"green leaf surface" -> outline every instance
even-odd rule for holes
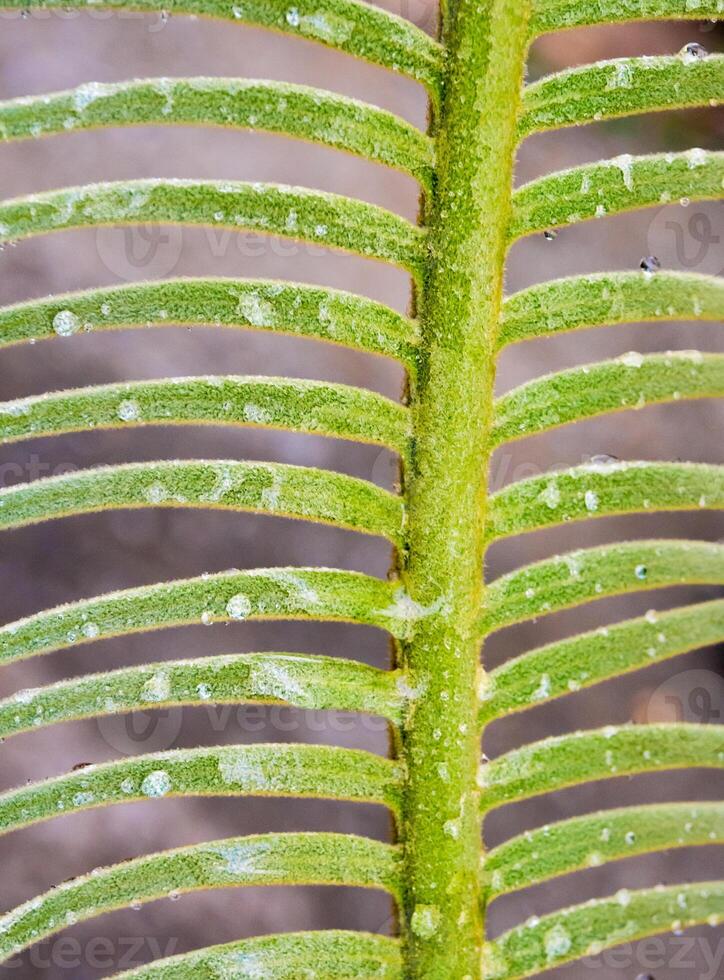
[[[623,462],[592,463],[515,482],[490,497],[488,540],[494,540],[568,522],[614,515],[665,510],[678,511],[706,508],[724,509],[724,467],[705,464],[633,461]]]
[[[724,56],[712,55],[702,59],[686,55],[616,59],[565,70],[524,87],[518,133],[520,140],[533,133],[654,111],[715,105],[722,99],[724,91]]]
[[[401,498],[366,481],[329,471],[277,463],[183,460],[118,465],[67,473],[0,490],[0,529],[17,528],[55,518],[110,510],[157,506],[247,511],[317,521],[388,538],[397,543],[401,543],[404,513]]]
[[[492,850],[485,856],[483,872],[489,898],[504,894],[582,869],[596,867],[626,858],[667,849],[724,843],[724,804],[701,802],[633,806],[587,814],[532,830],[510,839]]]
[[[692,650],[724,641],[724,600],[720,599],[659,613],[651,611],[644,616],[574,636],[536,649],[508,661],[488,674],[480,719],[486,722],[533,706],[671,658]]]
[[[334,343],[401,360],[411,369],[416,365],[418,337],[416,323],[387,307],[361,296],[323,287],[267,280],[189,278],[131,284],[61,295],[0,308],[0,347],[47,338],[64,338],[91,331],[178,325],[252,329],[301,336]]]
[[[288,0],[134,0],[79,0],[69,3],[65,0],[1,0],[0,9],[32,12],[51,10],[134,11],[164,15],[200,16],[235,21],[241,24],[263,27],[322,44],[410,76],[429,87],[433,95],[439,87],[444,54],[439,44],[409,21],[360,0],[296,0],[292,6]]]
[[[718,20],[724,12],[721,0],[534,0],[530,28],[532,37],[546,32],[598,24],[632,22],[647,20],[687,19],[692,20]]]
[[[284,743],[276,744],[257,744],[172,750],[90,766],[66,775],[27,785],[0,794],[0,834],[72,813],[117,804],[169,797],[252,796],[323,798],[382,804],[398,812],[401,774],[399,765],[369,752],[332,746]]]
[[[91,83],[66,91],[0,102],[0,142],[32,138],[61,133],[114,126],[149,125],[207,125],[272,132],[330,146],[408,172],[429,189],[432,177],[433,145],[430,139],[405,120],[369,104],[318,89],[274,81],[200,77],[147,79],[108,84]]]
[[[381,935],[330,930],[322,932],[309,932],[262,936],[225,945],[198,950],[163,960],[115,975],[114,980],[218,980],[222,977],[233,977],[237,980],[258,980],[261,973],[265,980],[299,980],[313,963],[315,971],[326,980],[356,980],[368,977],[383,980],[399,980],[403,976],[399,942]]]
[[[616,359],[589,364],[543,376],[514,389],[497,400],[492,436],[494,446],[510,441],[541,433],[570,423],[612,412],[643,408],[647,405],[677,401],[683,399],[720,398],[724,396],[724,355],[681,350],[648,355],[630,352]]]
[[[635,322],[664,322],[675,320],[719,321],[724,319],[724,282],[720,277],[663,271],[649,277],[642,272],[629,271],[577,276],[541,283],[511,295],[505,300],[497,343],[499,349],[510,343],[592,327]]]
[[[278,833],[218,840],[146,856],[110,867],[96,869],[90,874],[72,880],[0,916],[0,963],[37,942],[61,931],[70,923],[82,922],[119,908],[147,903],[163,897],[217,888],[266,885],[339,885],[383,889],[398,897],[400,893],[399,849],[372,839],[341,833]]]
[[[165,379],[103,385],[28,397],[0,404],[0,444],[81,431],[155,425],[200,424],[266,427],[385,445],[407,458],[410,432],[409,411],[398,403],[366,389],[311,380],[285,378],[223,375],[215,376]]]
[[[724,768],[724,733],[719,725],[683,724],[610,726],[597,730],[578,732],[550,738],[523,746],[482,765],[479,776],[482,793],[481,802],[483,813],[498,806],[592,781],[621,777],[641,773],[683,768]]]
[[[257,703],[289,705],[315,711],[361,712],[381,716],[395,723],[400,723],[404,698],[400,688],[404,689],[400,672],[380,670],[359,662],[315,655],[270,652],[213,656],[190,660],[152,663],[58,682],[46,687],[22,690],[0,702],[0,739],[66,721],[184,705]]]
[[[416,620],[425,616],[429,611],[416,605],[399,586],[364,574],[331,569],[288,567],[224,572],[129,589],[55,607],[0,627],[0,665],[101,639],[176,626],[250,620],[325,620],[351,622],[379,627],[398,637],[406,636]]]
[[[389,210],[344,196],[287,185],[239,182],[151,179],[89,185],[47,192],[0,202],[0,244],[61,230],[108,226],[121,226],[141,224],[197,225],[274,235],[338,249],[397,265],[416,275],[421,273],[425,232]]]
[[[609,544],[587,549],[577,550],[525,566],[495,580],[487,586],[484,596],[484,609],[481,619],[481,635],[503,627],[606,597],[671,586],[724,584],[724,544],[692,540],[652,539]]]
[[[517,980],[589,955],[597,955],[603,950],[649,936],[702,924],[717,925],[721,920],[724,903],[724,882],[710,881],[633,891],[622,889],[612,897],[592,900],[584,904],[571,907],[510,930],[493,943],[487,944],[483,954],[490,980]]]
[[[588,220],[677,201],[684,202],[721,198],[724,194],[724,152],[712,152],[696,148],[685,152],[635,156],[624,154],[609,160],[581,166],[544,176],[521,186],[513,194],[513,210],[509,232],[510,243],[524,236]]]

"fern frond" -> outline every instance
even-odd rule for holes
[[[680,55],[615,59],[563,71],[526,86],[523,92],[518,131],[520,139],[538,132],[655,111],[708,106],[721,98],[724,87],[724,57],[713,55],[699,60]]]
[[[363,932],[328,931],[293,933],[263,936],[167,958],[115,976],[114,980],[211,980],[230,972],[243,975],[245,971],[262,971],[265,980],[287,980],[308,969],[310,962],[327,980],[349,980],[354,977],[374,977],[383,980],[399,980],[402,976],[402,961],[399,941],[382,936]]]
[[[575,276],[504,296],[506,254],[522,236],[642,208],[723,197],[724,154],[705,150],[618,157],[542,176],[514,190],[515,153],[527,135],[642,113],[719,104],[724,86],[724,59],[691,42],[679,55],[600,61],[525,84],[530,43],[544,32],[591,24],[721,15],[723,0],[456,0],[441,6],[440,42],[404,20],[359,0],[83,0],[79,8],[201,14],[313,40],[407,75],[425,86],[430,100],[427,134],[385,110],[334,93],[286,83],[223,78],[141,79],[0,102],[0,143],[110,126],[187,125],[257,130],[319,143],[405,172],[423,187],[419,223],[356,198],[268,183],[149,179],[67,188],[0,202],[0,245],[56,231],[143,223],[197,225],[297,239],[397,266],[411,275],[413,319],[359,296],[294,283],[207,278],[97,289],[0,308],[0,347],[99,330],[178,325],[257,329],[327,341],[396,359],[407,371],[402,403],[347,385],[250,376],[196,377],[107,384],[0,403],[0,444],[73,432],[151,425],[254,425],[383,445],[400,456],[400,493],[340,473],[285,464],[199,459],[135,463],[72,473],[0,489],[0,530],[74,514],[148,506],[221,508],[303,519],[382,537],[394,545],[390,580],[325,567],[235,570],[81,599],[0,627],[0,665],[105,639],[185,625],[251,620],[341,621],[381,629],[393,640],[394,668],[382,671],[347,658],[295,653],[237,653],[120,668],[21,691],[0,701],[0,739],[62,722],[181,705],[252,703],[377,714],[391,735],[390,757],[338,746],[285,743],[178,749],[87,766],[0,793],[0,834],[96,807],[167,797],[299,797],[370,803],[390,811],[394,843],[331,833],[286,833],[218,840],[140,857],[64,884],[0,916],[0,958],[102,912],[184,891],[253,884],[324,884],[382,888],[395,900],[400,939],[336,931],[269,936],[183,954],[121,976],[181,980],[230,975],[295,980],[301,976],[514,980],[664,929],[720,920],[724,887],[719,881],[617,894],[527,921],[490,943],[485,936],[485,906],[499,895],[637,854],[724,841],[724,808],[719,804],[659,804],[588,814],[523,833],[482,856],[481,823],[493,808],[597,781],[678,768],[724,768],[724,734],[714,725],[626,725],[558,735],[480,762],[481,731],[489,722],[724,639],[724,598],[646,615],[537,647],[485,673],[479,643],[500,628],[611,596],[664,587],[724,584],[724,545],[685,540],[635,541],[588,548],[530,564],[489,583],[481,572],[491,542],[592,517],[724,508],[724,467],[693,463],[600,461],[515,482],[491,494],[488,462],[496,446],[589,418],[652,404],[724,396],[724,355],[682,351],[619,358],[549,374],[494,398],[497,354],[509,343],[607,324],[724,319],[724,285],[716,277],[645,271]],[[0,0],[0,10],[53,10],[68,0]]]
[[[486,722],[591,686],[605,680],[637,670],[698,648],[724,641],[724,600],[715,600],[659,613],[651,612],[644,616],[585,633],[535,649],[509,661],[488,673],[481,711],[481,720]]]
[[[129,589],[56,607],[0,627],[0,663],[8,663],[104,638],[175,626],[238,620],[326,620],[350,622],[376,626],[399,638],[409,633],[411,624],[431,612],[412,601],[400,587],[360,573],[329,569],[289,567],[226,572]]]
[[[0,403],[0,444],[92,429],[110,429],[132,426],[192,424],[235,425],[276,428],[387,446],[406,458],[409,453],[410,429],[409,411],[398,403],[374,392],[345,385],[287,378],[223,376],[144,381],[82,388]]]
[[[0,702],[0,739],[68,721],[150,709],[189,705],[254,703],[281,704],[318,711],[331,710],[379,715],[394,723],[401,721],[405,700],[402,673],[377,669],[360,662],[306,654],[276,653],[251,653],[214,656],[188,660],[154,663],[81,677],[40,688],[23,690]]]
[[[724,545],[702,541],[655,539],[615,543],[570,552],[527,565],[491,582],[486,590],[480,626],[481,635],[527,620],[553,613],[606,597],[677,585],[724,585]]]
[[[565,521],[576,521],[613,515],[668,510],[720,509],[724,507],[724,467],[706,464],[651,462],[636,462],[591,463],[516,482],[491,496],[487,537],[489,541],[560,524]]]
[[[432,140],[413,126],[391,113],[359,101],[314,88],[272,81],[204,77],[149,79],[110,84],[92,83],[67,91],[0,102],[0,143],[55,134],[114,126],[161,125],[207,125],[271,132],[327,145],[409,173],[430,189],[434,159]]]
[[[433,97],[438,93],[445,52],[439,44],[409,21],[360,0],[296,0],[292,7],[287,0],[243,0],[237,3],[230,0],[81,0],[73,5],[73,9],[112,10],[132,10],[151,13],[211,17],[266,28],[323,44],[412,77],[428,87]],[[29,11],[67,9],[69,5],[62,0],[1,0],[0,9]]]
[[[111,867],[95,869],[92,873],[63,884],[41,896],[0,916],[0,963],[36,942],[61,931],[70,922],[82,922],[123,906],[144,904],[165,896],[217,888],[266,885],[340,885],[382,889],[400,898],[400,849],[368,838],[338,833],[278,833],[220,840],[150,855]]]
[[[724,804],[701,802],[633,806],[583,815],[535,829],[510,839],[490,851],[484,859],[483,873],[489,898],[495,897],[576,871],[639,855],[676,848],[724,843]]]
[[[324,287],[256,279],[194,279],[190,278],[118,286],[66,294],[0,308],[0,348],[46,338],[65,337],[81,332],[174,325],[200,325],[224,328],[244,328],[302,336],[343,345],[400,360],[413,372],[417,362],[418,328],[414,321],[381,304],[361,296]]]
[[[644,356],[632,352],[616,359],[586,365],[540,377],[511,391],[497,400],[491,440],[494,446],[599,415],[679,400],[724,397],[724,355],[703,354],[698,351],[671,351]]]
[[[719,277],[663,271],[648,277],[642,272],[628,271],[571,277],[537,284],[513,294],[506,299],[503,305],[500,330],[497,340],[498,349],[519,341],[592,327],[637,322],[664,322],[681,319],[705,321],[719,321],[724,319],[724,283]]]
[[[596,780],[673,769],[695,767],[720,769],[724,767],[724,735],[715,725],[683,724],[609,726],[602,729],[574,733],[550,738],[515,749],[482,766],[479,775],[479,783],[484,790],[482,806],[484,812],[501,805]]]
[[[145,507],[188,507],[257,512],[321,522],[385,537],[399,544],[402,539],[404,512],[401,498],[367,481],[330,471],[275,463],[183,460],[148,463],[134,463],[63,474],[0,490],[0,529],[16,528],[60,517],[117,509]]]
[[[493,943],[489,944],[483,954],[487,963],[487,975],[493,980],[517,980],[587,955],[597,955],[605,949],[641,938],[706,923],[714,926],[720,921],[724,892],[724,881],[712,881],[666,887],[662,886],[636,891],[621,890],[610,898],[592,900],[582,905],[574,906],[541,918],[533,924],[520,926],[506,933]]]
[[[581,166],[547,175],[525,184],[513,192],[509,239],[511,243],[521,237],[554,228],[679,200],[685,202],[721,198],[724,178],[724,152],[713,152],[696,148],[685,152],[634,156],[627,154],[605,161]]]
[[[171,751],[129,758],[89,767],[70,774],[23,786],[0,794],[0,835],[67,814],[116,804],[168,797],[249,796],[324,798],[381,804],[396,813],[400,802],[401,770],[398,764],[366,751],[321,745],[260,743],[256,744]]]
[[[251,231],[305,241],[396,264],[416,275],[420,276],[423,256],[424,232],[404,219],[375,205],[333,194],[285,185],[237,182],[178,180],[139,180],[76,187],[0,202],[0,243],[14,241],[51,232],[79,228],[152,223],[212,226],[240,231]]]

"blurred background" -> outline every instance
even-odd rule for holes
[[[386,576],[390,549],[377,539],[281,519],[197,511],[148,511],[86,516],[4,534],[0,546],[0,618],[4,623],[56,604],[116,589],[237,567],[321,564]],[[101,11],[36,13],[26,16],[0,12],[0,99],[53,91],[90,81],[205,74],[283,79],[333,89],[388,108],[424,128],[425,94],[415,83],[307,42],[227,23]],[[145,128],[69,134],[43,141],[0,146],[0,193],[3,198],[93,181],[155,176],[282,181],[357,196],[415,219],[418,191],[410,178],[343,154],[271,136],[217,130]],[[294,243],[204,229],[145,229],[70,232],[33,240],[0,252],[0,305],[74,289],[175,275],[264,276],[326,284],[364,294],[405,310],[410,286],[401,271]],[[0,909],[7,909],[74,875],[156,850],[263,830],[334,830],[387,838],[389,823],[381,808],[332,802],[216,799],[151,801],[66,817],[0,839]],[[210,892],[113,914],[70,930],[0,968],[0,978],[96,978],[165,955],[268,931],[329,927],[390,931],[392,914],[384,896],[352,889],[276,888]],[[393,362],[314,342],[250,332],[167,328],[160,330],[83,335],[0,351],[0,400],[69,387],[122,380],[209,373],[280,374],[345,382],[400,397],[403,374]],[[203,707],[33,731],[0,746],[0,790],[67,771],[76,765],[166,748],[270,740],[328,742],[386,752],[388,735],[377,719],[273,708]],[[187,427],[89,433],[0,448],[0,486],[104,463],[192,457],[273,460],[327,467],[393,487],[396,460],[373,447],[280,432]],[[720,274],[724,265],[724,208],[720,204],[669,207],[592,223],[518,244],[510,257],[508,291],[565,274],[637,267],[643,255],[656,254],[664,267]],[[384,667],[390,660],[386,637],[372,629],[330,624],[236,624],[182,629],[97,643],[1,670],[0,696],[88,671],[223,651],[290,650],[346,656]],[[687,720],[719,723],[724,705],[721,651],[709,648],[491,726],[484,747],[489,756],[549,734],[609,723],[673,720],[679,704]],[[703,400],[585,422],[506,447],[493,458],[492,487],[605,453],[625,460],[666,458],[722,462],[722,404]],[[517,181],[617,153],[720,147],[722,111],[709,109],[600,124],[530,139],[520,152]],[[723,349],[713,324],[675,323],[602,329],[510,347],[500,361],[499,392],[539,374],[635,350]],[[492,936],[531,915],[627,887],[711,877],[717,852],[703,847],[596,868],[495,902],[488,917]],[[600,784],[509,807],[487,819],[486,834],[491,847],[513,833],[597,807],[630,802],[719,798],[721,791],[711,773],[689,771]],[[532,53],[529,77],[608,57],[676,52],[690,40],[721,51],[722,35],[710,22],[585,29],[539,40]],[[671,535],[714,540],[724,537],[722,518],[705,513],[596,521],[506,541],[490,550],[486,574],[491,578],[558,551],[629,537]],[[714,980],[724,972],[724,937],[709,928],[614,951],[545,976]],[[654,608],[717,596],[719,589],[663,591],[602,602],[495,634],[484,653],[489,666],[545,642]],[[437,5],[431,0],[395,0],[389,8],[434,32]]]

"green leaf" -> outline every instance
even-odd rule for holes
[[[296,980],[314,964],[314,969],[327,980],[348,980],[352,978],[373,977],[383,980],[399,980],[403,976],[399,941],[378,935],[330,930],[322,932],[309,932],[262,936],[225,945],[198,950],[163,960],[117,975],[114,980],[214,980],[231,975],[239,978],[263,975],[266,980]]]
[[[429,189],[434,161],[432,141],[415,127],[391,113],[359,101],[314,88],[273,81],[202,77],[148,79],[109,84],[92,83],[67,91],[0,102],[0,142],[32,138],[79,130],[132,125],[208,125],[266,131],[320,143],[408,172]]]
[[[115,804],[167,797],[254,796],[328,798],[380,804],[398,812],[401,772],[398,765],[384,758],[365,751],[323,745],[259,743],[255,744],[181,750],[139,756],[88,767],[70,774],[23,786],[0,794],[0,834],[68,814]]]
[[[207,326],[254,329],[302,336],[343,345],[402,360],[410,370],[416,366],[418,337],[416,323],[387,307],[361,296],[323,287],[266,280],[220,279],[200,278],[131,284],[61,295],[0,308],[0,347],[47,338],[67,337],[80,332],[156,326],[201,324]]]
[[[699,59],[685,55],[615,59],[570,69],[544,78],[524,87],[518,131],[520,140],[533,133],[648,112],[716,104],[724,90],[724,56],[712,56]]]
[[[481,721],[485,722],[556,698],[695,649],[724,641],[724,600],[716,600],[660,613],[649,612],[645,616],[574,636],[536,649],[508,661],[488,674],[481,712]]]
[[[153,663],[61,681],[46,687],[26,689],[0,701],[0,739],[67,721],[182,705],[257,703],[281,704],[319,711],[362,712],[381,716],[394,723],[401,722],[404,690],[401,672],[380,670],[359,662],[324,656],[272,652],[213,656],[190,660]]]
[[[130,10],[152,13],[212,17],[267,28],[323,44],[413,77],[430,88],[433,95],[439,87],[443,60],[443,50],[439,44],[409,21],[360,0],[296,0],[292,6],[288,0],[242,0],[238,3],[227,0],[92,0],[79,0],[69,3],[65,0],[1,0],[0,9],[29,11],[42,10]]]
[[[635,461],[631,462],[591,463],[516,482],[491,496],[487,536],[490,541],[568,522],[613,515],[666,510],[720,509],[724,507],[724,467],[704,464]]]
[[[484,595],[484,609],[481,619],[481,635],[519,622],[573,607],[605,597],[676,585],[724,585],[724,545],[694,540],[653,539],[609,544],[588,549],[577,550],[523,567],[497,579],[487,586]]]
[[[616,359],[582,366],[540,377],[511,391],[497,400],[492,436],[494,446],[585,419],[612,412],[642,408],[648,405],[688,399],[724,397],[724,355],[679,350],[645,356],[632,352]]]
[[[511,295],[505,300],[497,344],[499,349],[510,343],[592,327],[633,322],[664,322],[682,319],[716,321],[724,320],[724,282],[720,277],[662,271],[650,277],[640,272],[615,272],[573,277],[541,283]]]
[[[531,37],[551,31],[598,24],[667,19],[714,20],[720,19],[722,12],[721,0],[596,0],[595,4],[588,0],[535,0],[530,25]]]
[[[560,72],[526,86],[523,92],[522,112],[518,125],[519,139],[548,130],[634,115],[644,112],[658,112],[664,109],[679,109],[707,106],[721,98],[724,87],[724,56],[715,55],[702,59],[679,55],[671,57],[618,58]]]
[[[0,403],[0,444],[94,429],[111,429],[132,426],[194,424],[237,425],[275,428],[384,445],[408,457],[410,430],[409,411],[398,403],[366,389],[302,379],[224,375],[193,378],[177,378],[114,384],[58,392]]]
[[[669,153],[635,157],[627,153],[607,161],[581,166],[551,174],[525,184],[513,193],[513,210],[509,232],[509,242],[530,234],[591,219],[676,201],[721,199],[724,179],[724,152],[716,153],[696,148],[682,153]]]
[[[579,816],[530,831],[509,840],[490,851],[485,858],[483,872],[489,898],[508,893],[585,868],[596,867],[629,857],[675,848],[724,843],[724,803],[682,803],[633,806]]]
[[[92,873],[65,883],[0,916],[0,963],[31,945],[66,928],[69,922],[75,924],[125,906],[142,904],[173,894],[179,895],[201,890],[250,885],[341,885],[382,889],[400,897],[400,873],[398,848],[362,837],[337,833],[278,833],[218,840],[146,856],[110,867],[95,869]]]
[[[145,507],[190,507],[255,512],[322,522],[383,537],[401,544],[404,513],[401,498],[366,481],[329,471],[277,463],[183,460],[118,465],[63,474],[0,490],[0,529],[16,528],[60,517],[117,509]]]
[[[481,805],[484,812],[508,802],[518,801],[595,780],[615,778],[640,773],[682,768],[724,768],[724,734],[718,725],[683,724],[611,726],[601,729],[557,736],[523,746],[482,765],[478,780],[482,789]]]
[[[614,896],[571,907],[539,919],[533,924],[518,926],[487,945],[483,952],[490,980],[517,980],[588,955],[597,955],[603,950],[648,936],[707,923],[714,926],[720,921],[724,892],[724,882],[710,881],[633,891],[622,889]]]
[[[424,231],[395,214],[374,205],[343,196],[286,185],[238,182],[152,179],[90,185],[47,192],[0,202],[0,244],[61,230],[110,225],[118,226],[150,223],[209,226],[237,231],[251,231],[311,242],[399,265],[415,275],[421,274],[425,235]]]
[[[175,626],[247,620],[320,620],[343,621],[375,626],[399,637],[407,635],[413,623],[429,611],[416,605],[399,586],[360,573],[329,569],[288,567],[225,572],[130,589],[62,605],[0,627],[0,665],[100,639]]]

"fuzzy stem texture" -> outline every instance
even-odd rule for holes
[[[482,848],[477,777],[481,735],[476,722],[480,681],[479,636],[474,625],[481,603],[488,459],[490,455],[496,337],[500,317],[516,137],[516,120],[528,35],[530,3],[519,0],[462,0],[444,10],[442,34],[449,58],[444,96],[436,133],[438,160],[437,187],[427,212],[430,229],[430,250],[424,285],[418,298],[425,353],[412,399],[415,453],[406,488],[409,506],[408,550],[401,574],[419,615],[412,640],[402,645],[401,658],[416,693],[403,733],[403,753],[408,772],[403,829],[406,859],[407,974],[432,980],[478,980],[482,975],[483,914],[478,873]]]

